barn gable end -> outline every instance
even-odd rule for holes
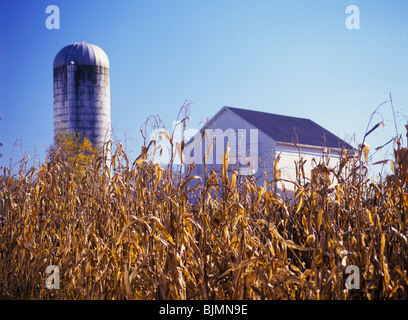
[[[268,113],[228,107],[223,107],[214,117],[210,119],[195,137],[186,144],[186,151],[191,157],[193,149],[200,150],[200,157],[195,157],[196,174],[203,177],[204,173],[203,156],[208,155],[206,162],[208,173],[212,167],[218,171],[222,169],[223,157],[227,150],[227,141],[230,148],[228,172],[236,169],[239,174],[246,175],[252,175],[258,179],[258,184],[263,185],[265,178],[269,181],[273,178],[273,162],[280,153],[280,159],[278,168],[281,172],[281,178],[293,182],[296,178],[295,163],[301,159],[306,160],[305,165],[306,176],[310,177],[310,171],[328,151],[331,159],[329,165],[334,167],[339,161],[342,148],[353,149],[351,146],[327,130],[308,119],[284,116]],[[285,183],[285,189],[294,190],[294,183]],[[213,149],[209,147],[214,139]]]

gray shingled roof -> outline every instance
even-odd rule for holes
[[[354,148],[338,137],[314,122],[308,119],[280,115],[269,113],[230,107],[225,107],[239,116],[278,142],[282,142],[291,143],[295,142],[299,144],[317,146],[321,147],[354,149]]]

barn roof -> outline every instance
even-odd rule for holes
[[[220,111],[213,119],[223,112],[224,109],[228,109],[236,114],[243,119],[269,136],[277,142],[292,143],[294,142],[298,144],[332,148],[340,148],[353,149],[353,147],[329,131],[309,119],[287,116],[251,110],[229,107],[227,106],[220,110]]]

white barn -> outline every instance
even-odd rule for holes
[[[284,186],[287,191],[294,190],[294,184],[287,181],[294,181],[296,177],[295,161],[305,160],[305,174],[310,177],[310,171],[323,155],[330,152],[330,167],[338,165],[341,149],[353,150],[354,148],[338,137],[309,119],[300,118],[224,106],[186,145],[184,155],[186,164],[194,163],[196,170],[196,175],[204,177],[204,165],[207,165],[207,172],[214,168],[220,171],[228,145],[229,149],[229,162],[228,171],[232,172],[235,168],[240,175],[252,175],[257,179],[259,185],[263,185],[265,178],[269,181],[273,179],[273,161],[280,155],[278,170],[281,172],[281,177],[285,182]]]

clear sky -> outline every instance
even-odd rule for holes
[[[15,165],[21,153],[44,159],[46,149],[53,141],[53,59],[60,49],[73,42],[86,41],[100,46],[109,56],[111,71],[111,114],[117,140],[123,141],[126,135],[130,156],[138,156],[142,141],[139,129],[143,121],[151,114],[159,114],[169,129],[185,99],[192,102],[189,128],[199,128],[204,118],[213,116],[224,105],[300,117],[309,118],[356,146],[362,139],[372,112],[384,101],[389,101],[379,109],[380,115],[374,116],[372,125],[384,119],[385,125],[366,138],[373,150],[396,135],[389,97],[392,93],[398,128],[406,146],[405,127],[408,118],[408,0],[377,1],[339,0],[291,0],[283,1],[261,0],[64,0],[4,0],[0,7],[0,129],[1,154],[0,166],[9,166],[11,156]],[[60,30],[48,30],[44,22],[49,15],[45,12],[47,5],[57,5],[60,10]],[[350,5],[357,5],[360,11],[360,29],[347,29],[345,23],[348,15],[345,8]],[[382,160],[387,155],[381,152],[375,160]]]

